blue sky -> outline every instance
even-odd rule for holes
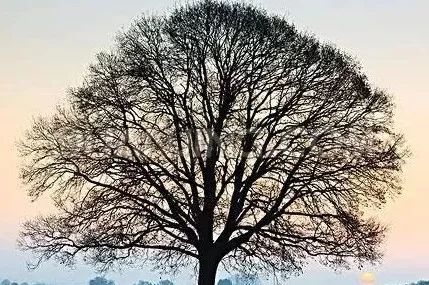
[[[340,275],[311,264],[301,277],[289,280],[290,285],[328,284],[332,285],[359,284],[359,276],[365,271],[372,271],[377,277],[377,284],[399,284],[424,278],[429,279],[429,212],[426,205],[429,198],[426,182],[427,169],[426,164],[429,159],[427,146],[429,118],[429,87],[427,83],[429,76],[429,1],[407,0],[314,0],[310,1],[290,0],[255,0],[250,2],[271,12],[285,16],[301,29],[316,35],[321,39],[335,44],[358,59],[372,82],[393,94],[397,105],[397,125],[405,134],[413,154],[404,171],[404,194],[378,213],[381,219],[389,225],[391,230],[385,244],[386,257],[380,266],[352,270]],[[18,178],[19,160],[16,155],[15,142],[30,125],[33,116],[51,113],[54,106],[63,100],[67,87],[79,85],[86,70],[96,53],[111,47],[116,32],[127,27],[131,21],[143,12],[147,14],[165,12],[186,1],[152,0],[139,1],[133,0],[114,1],[110,0],[75,1],[65,0],[0,0],[0,222],[0,276],[22,281],[45,281],[61,285],[82,284],[95,274],[91,268],[79,265],[73,271],[54,264],[48,264],[33,272],[27,272],[25,264],[29,256],[16,250],[15,243],[20,223],[37,214],[49,211],[49,198],[32,204],[26,197]],[[146,268],[129,270],[107,275],[122,284],[130,284],[139,279],[159,279],[159,275]],[[186,272],[176,278],[176,283],[180,285],[189,284],[190,273]]]

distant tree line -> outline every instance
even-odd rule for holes
[[[26,282],[20,283],[14,282],[9,281],[11,280],[5,279],[4,279],[0,284],[1,285],[30,285]],[[39,284],[33,284],[36,285],[41,285]]]
[[[262,284],[259,278],[255,277],[245,277],[238,275],[236,275],[229,278],[221,279],[218,281],[217,285],[260,285]],[[115,282],[113,280],[109,280],[103,277],[97,277],[88,281],[88,285],[115,285]],[[145,280],[141,280],[132,285],[176,285],[172,281],[168,280],[162,280],[158,282],[154,283]],[[25,282],[20,283],[11,281],[5,278],[0,284],[1,285],[29,285],[29,283]],[[423,280],[408,284],[409,285],[429,285],[429,281],[424,281]],[[48,285],[45,283],[35,283],[32,285]]]
[[[261,284],[258,278],[252,277],[245,277],[237,275],[228,278],[219,280],[217,285],[259,285]],[[96,277],[88,282],[88,285],[115,285],[115,281],[107,279],[103,277]],[[132,285],[176,285],[172,281],[168,280],[162,280],[158,282],[152,282],[143,280],[140,280]],[[30,285],[29,283],[25,282],[20,283],[18,282],[13,282],[8,279],[5,279],[0,282],[0,285]],[[49,285],[45,283],[38,282],[31,285],[47,285]],[[411,284],[414,285],[429,285],[429,284],[424,283]]]
[[[421,280],[422,281],[417,281],[419,282],[408,284],[411,285],[429,285],[429,281],[425,281]]]

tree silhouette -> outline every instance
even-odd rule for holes
[[[89,285],[115,285],[115,283],[111,280],[107,280],[106,278],[102,277],[97,277],[89,281]]]
[[[218,285],[232,285],[232,281],[229,279],[220,279],[217,284]]]
[[[250,276],[236,275],[232,277],[234,281],[233,284],[236,285],[261,285],[261,282],[257,275]]]
[[[285,20],[244,4],[231,4],[207,0],[176,9],[168,16],[142,17],[126,32],[118,36],[117,46],[112,52],[99,54],[82,86],[69,91],[69,104],[59,108],[55,116],[37,120],[20,147],[26,162],[21,174],[33,199],[50,192],[60,213],[25,223],[20,240],[21,248],[33,251],[38,257],[34,266],[52,257],[69,266],[80,252],[87,261],[105,271],[114,265],[150,261],[159,270],[174,271],[190,264],[198,266],[199,285],[213,285],[220,262],[229,269],[250,273],[264,270],[278,272],[286,276],[300,271],[307,258],[315,258],[324,264],[336,267],[376,260],[380,257],[379,246],[386,228],[363,213],[366,207],[380,206],[400,189],[398,177],[405,153],[401,137],[392,127],[393,105],[389,95],[371,86],[357,63],[339,50],[297,30]]]

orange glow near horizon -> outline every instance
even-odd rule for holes
[[[361,275],[361,279],[362,285],[375,285],[375,283],[376,279],[374,274],[370,272],[366,272]]]

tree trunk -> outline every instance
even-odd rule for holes
[[[207,256],[205,256],[200,258],[199,263],[198,285],[215,285],[215,282],[216,274],[219,262],[218,261],[217,262],[215,257]]]

